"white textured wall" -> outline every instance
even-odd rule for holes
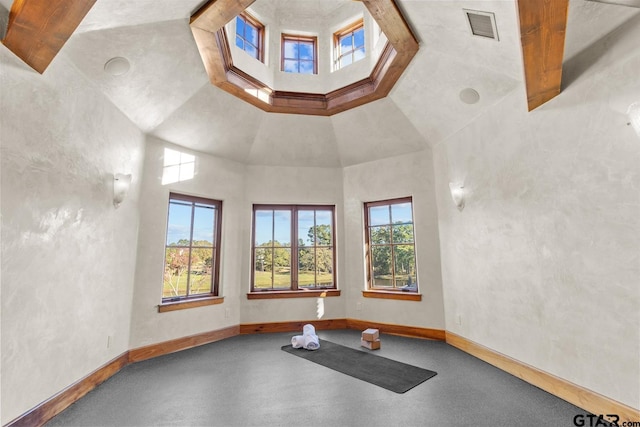
[[[637,46],[640,30],[637,20],[616,33],[617,43],[604,42],[581,54],[566,67],[572,82],[558,97],[530,113],[525,112],[524,89],[511,94],[459,132],[434,149],[447,329],[499,352],[631,406],[640,408],[640,195],[640,139],[627,124],[625,99],[640,99],[640,56]],[[448,181],[463,181],[469,193],[464,211],[456,210],[449,194]]]
[[[344,318],[344,292],[348,284],[343,273],[348,257],[344,250],[344,242],[342,222],[342,177],[340,168],[248,166],[246,174],[246,196],[243,220],[245,226],[243,238],[244,246],[243,252],[241,296],[241,323],[277,322],[282,321],[309,320],[318,319],[318,304],[322,305],[324,312],[322,319]],[[246,294],[250,289],[251,259],[251,225],[252,205],[263,203],[286,204],[327,204],[336,206],[337,230],[336,228],[337,275],[338,287],[343,290],[342,296],[321,299],[313,298],[297,298],[254,300],[246,300]]]
[[[141,204],[144,208],[140,213],[140,224],[137,271],[133,303],[130,347],[135,348],[186,336],[219,329],[238,324],[240,316],[239,309],[241,260],[243,255],[242,241],[245,216],[243,211],[244,165],[188,150],[148,136],[141,192]],[[161,313],[156,310],[162,299],[163,269],[169,195],[171,192],[222,200],[222,229],[220,277],[220,295],[225,297],[224,303],[214,305]],[[193,179],[171,184],[162,185],[164,147],[196,155],[196,174]]]
[[[433,161],[431,150],[427,149],[421,152],[386,159],[343,168],[344,187],[345,255],[345,287],[347,298],[346,317],[410,326],[440,329],[444,329],[444,313],[437,222],[437,211],[435,205]],[[413,207],[419,291],[422,295],[422,302],[412,301],[366,298],[362,297],[362,290],[366,289],[364,250],[364,221],[363,202],[397,198],[406,196],[413,196]]]
[[[132,289],[135,265],[138,212],[137,189],[142,161],[143,139],[140,131],[98,91],[89,88],[83,76],[60,54],[42,76],[31,70],[4,47],[0,45],[0,103],[2,238],[1,366],[2,408],[1,424],[5,424],[122,353],[128,351]],[[117,210],[112,203],[112,173],[133,173],[133,187],[128,197]],[[107,349],[108,335],[114,340]]]

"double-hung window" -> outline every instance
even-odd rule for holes
[[[335,70],[343,68],[365,57],[365,41],[363,20],[359,20],[351,25],[339,31],[334,34],[334,56],[335,60],[334,65]]]
[[[289,73],[312,74],[317,74],[317,37],[313,36],[304,36],[298,35],[282,34],[281,47],[281,70]]]
[[[245,13],[242,13],[236,17],[236,37],[235,42],[237,47],[243,50],[248,54],[259,61],[264,62],[264,26],[256,19]]]
[[[165,249],[165,259],[162,302],[177,301],[218,295],[220,248],[220,232],[222,203],[221,201],[171,193],[169,200],[168,222]]]
[[[418,292],[415,251],[413,217],[412,208],[412,197],[365,203],[365,238],[367,250],[368,288],[374,290],[407,291],[412,292]]]
[[[281,290],[336,289],[335,267],[334,206],[284,205],[254,205],[253,214],[252,277],[252,292]]]

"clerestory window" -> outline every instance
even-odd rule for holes
[[[364,24],[362,19],[339,31],[334,34],[334,69],[337,70],[365,58],[365,47]]]
[[[251,292],[268,291],[330,289],[336,289],[335,265],[334,206],[280,205],[254,205],[253,214],[252,273]]]
[[[236,46],[241,49],[254,58],[264,63],[264,26],[257,20],[244,12],[236,17]]]
[[[317,74],[317,37],[313,36],[302,36],[298,35],[282,34],[281,45],[281,71],[290,73],[311,74]]]
[[[368,290],[404,291],[413,292],[418,291],[412,206],[412,197],[365,203],[365,237],[367,252]]]

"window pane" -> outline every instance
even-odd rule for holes
[[[331,211],[316,211],[316,239],[317,245],[327,246],[331,246],[333,244],[332,239],[332,215]]]
[[[272,231],[273,219],[273,211],[257,210],[255,213],[255,246],[262,246],[272,241],[273,239]]]
[[[244,39],[245,24],[242,18],[238,16],[236,19],[236,34],[242,36]]]
[[[298,62],[295,60],[285,60],[284,63],[284,71],[286,72],[293,73],[297,73],[298,71]]]
[[[348,54],[340,59],[340,68],[344,68],[346,66],[350,65],[352,62],[352,58],[351,54]]]
[[[371,249],[373,282],[373,286],[378,287],[392,287],[393,285],[391,258],[391,246],[373,246]]]
[[[246,27],[245,32],[246,36],[245,39],[250,43],[256,47],[259,43],[259,31],[253,26],[249,24],[246,24]]]
[[[391,211],[392,223],[396,224],[397,223],[412,223],[412,215],[411,202],[406,202],[408,203],[397,204],[391,205]]]
[[[282,246],[291,246],[291,211],[274,211],[274,243],[278,243]]]
[[[315,285],[315,260],[314,249],[310,248],[305,248],[303,249],[299,249],[298,254],[298,284],[302,287]]]
[[[163,280],[163,298],[169,298],[173,297],[186,296],[189,253],[188,249],[178,248],[167,248],[165,255],[165,266]]]
[[[314,228],[314,211],[308,211],[302,210],[298,212],[298,225],[297,230],[299,243],[300,245],[309,246],[313,245],[315,237]]]
[[[329,248],[318,248],[316,252],[316,285],[325,287],[333,285],[333,250]]]
[[[369,224],[370,226],[391,224],[389,216],[389,205],[381,206],[371,207],[369,210]]]
[[[394,249],[395,264],[394,264],[396,287],[409,286],[414,286],[416,283],[416,276],[414,245],[397,245]]]
[[[254,264],[255,267],[254,272],[254,288],[264,289],[265,288],[271,288],[272,284],[272,275],[273,271],[272,260],[272,249],[258,248],[255,249]]]
[[[258,57],[258,50],[252,45],[247,43],[246,45],[245,43],[245,48],[244,50],[251,56],[257,59]]]
[[[297,43],[298,42],[294,41],[285,40],[284,43],[284,58],[287,59],[297,59]]]
[[[344,53],[348,52],[352,50],[352,38],[353,40],[352,34],[350,34],[345,36],[340,39],[340,53]]]
[[[391,242],[390,233],[390,226],[379,226],[377,227],[370,227],[370,235],[369,239],[371,244],[386,244]]]
[[[353,62],[355,62],[364,58],[365,56],[365,52],[364,48],[363,48],[356,50],[354,53],[354,57]]]
[[[311,61],[300,61],[299,66],[299,72],[302,74],[312,74],[314,73],[314,69],[313,62]]]
[[[169,246],[175,245],[186,246],[190,245],[191,219],[191,215],[192,209],[191,204],[178,201],[170,201],[166,244]]]
[[[241,49],[243,49],[243,45],[244,45],[243,39],[238,36],[236,36],[236,46],[240,48]]]
[[[314,57],[314,52],[313,54],[314,46],[312,42],[300,42],[299,47],[299,59],[313,61]]]
[[[193,237],[193,246],[213,246],[213,232],[214,226],[215,208],[211,206],[201,205],[196,205],[194,214]]]
[[[400,225],[393,225],[393,243],[413,243],[414,239],[413,234],[413,224],[402,224]]]
[[[354,46],[355,48],[364,47],[364,28],[361,28],[355,32],[354,35]]]
[[[291,250],[283,248],[277,247],[274,250],[274,288],[291,288]]]
[[[190,276],[190,286],[189,295],[202,294],[211,292],[212,282],[212,270],[211,266],[213,265],[213,249],[208,249],[201,248],[192,250]]]

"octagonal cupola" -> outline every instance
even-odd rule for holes
[[[215,0],[206,4],[193,15],[190,25],[211,83],[265,111],[328,116],[386,96],[418,50],[418,44],[396,5],[390,0],[349,1],[345,0],[247,0],[243,1]]]

